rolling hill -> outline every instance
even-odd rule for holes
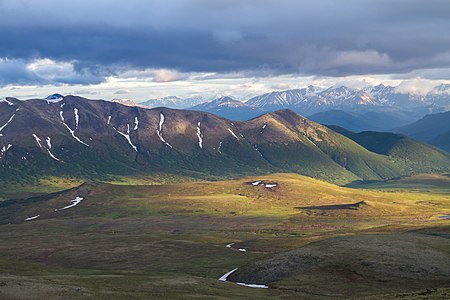
[[[411,124],[401,127],[391,130],[403,134],[422,141],[427,142],[449,152],[450,150],[449,144],[450,142],[450,111],[446,112],[428,115],[417,121]]]
[[[427,300],[432,293],[439,299],[448,299],[450,246],[448,220],[440,218],[450,211],[450,195],[430,192],[395,192],[349,189],[304,176],[283,173],[249,177],[226,181],[182,182],[154,185],[136,185],[89,182],[68,189],[29,198],[18,198],[0,202],[0,281],[1,299],[185,299],[187,294],[203,299],[345,299],[359,297],[379,296],[383,299],[412,298],[405,294],[425,293]],[[236,282],[267,285],[266,289],[256,289],[236,284]],[[225,281],[217,280],[237,268]],[[448,287],[441,292],[434,289]]]
[[[336,126],[329,126],[335,131],[351,139],[372,152],[388,156],[396,159],[398,164],[402,164],[406,169],[427,172],[434,166],[442,165],[443,166],[447,166],[450,155],[446,152],[429,145],[410,138],[406,136],[399,134],[384,132],[380,132],[366,131],[358,133],[352,132]]]
[[[57,101],[34,99],[22,101],[10,97],[0,103],[0,177],[4,180],[18,181],[29,180],[53,175],[80,178],[105,178],[118,175],[138,175],[159,173],[182,174],[193,177],[216,178],[273,172],[294,172],[335,182],[344,183],[357,180],[380,180],[414,173],[418,171],[450,170],[448,163],[435,164],[430,160],[428,169],[415,170],[398,163],[397,157],[373,153],[350,139],[289,110],[283,110],[263,115],[249,121],[235,122],[204,112],[163,108],[146,109],[139,107],[131,107],[106,101],[92,100],[74,96],[67,96]]]

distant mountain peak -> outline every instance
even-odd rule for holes
[[[219,106],[237,107],[241,107],[246,105],[242,102],[233,98],[228,96],[224,96],[224,97],[219,98],[212,101],[211,103],[213,103]]]
[[[183,109],[191,107],[199,104],[204,103],[205,100],[201,96],[197,96],[185,98],[183,98],[176,96],[165,96],[160,98],[150,99],[141,103],[141,105],[149,108],[160,107],[165,107],[179,109]]]
[[[124,99],[115,98],[110,102],[117,103],[127,106],[136,107],[143,107],[142,105],[137,103],[131,99],[127,99],[123,98]]]

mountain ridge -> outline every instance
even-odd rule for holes
[[[242,112],[235,111],[239,116],[233,114],[233,110],[228,111],[225,117],[245,120],[255,117],[253,111],[257,109],[264,113],[281,109],[287,108],[303,115],[311,115],[332,110],[340,110],[351,113],[376,112],[394,115],[397,114],[401,115],[411,122],[420,118],[429,113],[441,112],[450,109],[450,88],[446,86],[437,86],[425,95],[415,94],[403,92],[399,92],[397,87],[387,86],[381,84],[376,86],[356,89],[343,86],[334,86],[323,89],[312,85],[304,88],[279,91],[274,91],[253,97],[246,101],[242,101],[242,109],[249,112],[247,115]],[[200,110],[222,115],[226,107],[214,104],[219,100],[214,98],[214,100],[190,108]]]
[[[424,116],[423,118],[405,126],[392,129],[392,131],[400,133],[435,146],[441,149],[450,153],[450,111],[434,114]]]
[[[290,110],[282,110],[257,117],[249,121],[235,122],[205,112],[159,108],[149,109],[124,105],[101,100],[91,100],[75,96],[67,96],[58,102],[50,102],[40,99],[33,99],[25,101],[9,98],[0,103],[0,146],[1,152],[0,161],[1,177],[5,180],[17,180],[48,175],[62,175],[93,178],[111,175],[145,174],[153,172],[185,173],[217,177],[288,171],[341,183],[357,180],[380,180],[414,172],[403,169],[389,157],[371,152],[349,139]],[[431,166],[429,172],[448,166]]]

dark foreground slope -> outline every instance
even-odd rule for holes
[[[81,178],[104,178],[117,175],[139,175],[153,173],[183,174],[188,176],[212,178],[288,171],[342,183],[358,180],[379,180],[418,172],[450,169],[450,159],[437,165],[432,160],[428,169],[416,169],[397,163],[396,157],[373,153],[346,137],[288,110],[277,111],[245,122],[235,122],[204,112],[161,108],[147,109],[99,100],[95,101],[73,96],[68,96],[57,102],[38,99],[24,101],[8,98],[0,103],[0,179],[11,181],[24,181],[51,175]]]
[[[273,288],[281,288],[299,290],[324,297],[335,297],[340,298],[369,296],[375,294],[384,294],[406,292],[416,289],[446,287],[450,286],[450,240],[446,237],[412,233],[406,234],[389,234],[337,237],[310,244],[301,248],[275,255],[271,258],[259,261],[232,274],[229,279],[235,282],[270,283]],[[379,286],[382,281],[382,292]]]

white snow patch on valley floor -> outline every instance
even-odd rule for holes
[[[198,122],[197,127],[197,134],[199,147],[202,149],[203,147],[203,134],[201,132],[201,127],[200,129],[201,123],[202,122]]]
[[[270,189],[271,188],[277,187],[279,185],[276,183],[265,183],[261,180],[253,182],[249,183],[253,186],[257,186],[261,185],[265,187],[266,188]]]
[[[237,268],[234,269],[226,273],[219,278],[220,281],[227,281],[228,276],[229,276],[237,270],[239,269]]]
[[[164,138],[162,134],[162,129],[165,119],[165,117],[163,113],[160,113],[160,116],[159,125],[157,129],[157,134],[161,141],[165,144],[171,148],[173,148]]]
[[[222,154],[221,149],[220,151],[222,144],[222,142],[220,142],[218,147],[218,151],[221,155]]]
[[[84,198],[82,197],[77,196],[75,199],[71,200],[71,204],[62,208],[58,209],[55,209],[55,211],[65,210],[73,207],[79,204]]]
[[[277,184],[265,184],[265,187],[268,188],[272,188],[277,186]]]
[[[243,248],[239,248],[238,251],[242,252],[246,252],[247,250]]]
[[[266,285],[260,284],[249,284],[240,282],[236,282],[236,284],[243,286],[254,288],[270,288]],[[227,281],[227,278],[236,271],[239,269],[237,268],[234,269],[226,273],[219,278],[219,281]]]
[[[227,248],[231,248],[233,244],[234,245],[236,243],[230,243],[226,245]]]
[[[111,117],[112,116],[108,116],[107,125],[110,125]]]
[[[244,286],[254,288],[270,288],[266,285],[256,284],[248,284],[240,282],[235,283],[242,286]]]
[[[138,130],[139,122],[138,118],[136,117],[135,116],[134,123],[135,124],[134,129],[135,131]]]
[[[40,217],[40,215],[36,215],[36,216],[29,217],[25,219],[25,221],[29,221],[34,220]]]

